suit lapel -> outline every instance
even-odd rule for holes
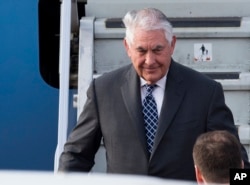
[[[179,73],[177,64],[173,61],[172,60],[171,66],[168,73],[167,80],[162,107],[161,112],[159,119],[158,127],[155,139],[154,147],[151,156],[153,156],[155,150],[158,146],[164,134],[171,124],[174,117],[183,99],[185,92],[185,87],[180,73]]]
[[[121,87],[121,91],[124,103],[126,107],[130,117],[132,121],[132,124],[137,132],[140,140],[143,146],[145,154],[148,156],[147,146],[146,142],[145,133],[144,123],[142,113],[141,97],[140,92],[140,82],[136,72],[132,66],[131,67],[130,69],[126,75],[126,79],[122,86]]]

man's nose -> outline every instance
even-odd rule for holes
[[[152,52],[148,52],[146,55],[146,58],[145,63],[150,64],[156,63],[155,62],[155,57],[153,53]]]

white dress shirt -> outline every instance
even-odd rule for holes
[[[157,106],[158,116],[160,116],[160,114],[162,106],[164,96],[165,88],[167,77],[166,75],[158,81],[156,83],[157,86],[155,88],[152,93],[152,94],[155,99]],[[141,88],[141,100],[143,104],[143,101],[146,95],[146,90],[145,85],[147,84],[145,80],[142,78],[140,78]]]

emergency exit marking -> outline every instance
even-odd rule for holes
[[[197,62],[208,62],[212,61],[212,44],[210,43],[198,43],[194,44],[194,61]]]

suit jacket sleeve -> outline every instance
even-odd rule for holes
[[[207,127],[208,131],[217,130],[224,130],[226,129],[233,134],[239,139],[238,133],[233,121],[233,116],[231,110],[224,104],[225,100],[222,87],[220,83],[217,83],[218,85],[215,89],[213,94],[211,100],[212,101],[209,108],[208,119],[208,125]],[[242,158],[244,162],[245,168],[250,168],[250,165],[247,153],[243,145],[241,143],[242,154]]]
[[[99,122],[98,113],[95,94],[94,79],[87,92],[87,99],[83,111],[80,116],[77,125],[70,134],[68,139],[64,147],[64,150],[60,157],[59,164],[59,171],[81,171],[86,172],[90,171],[94,164],[95,155],[100,145],[101,139],[102,137]]]

